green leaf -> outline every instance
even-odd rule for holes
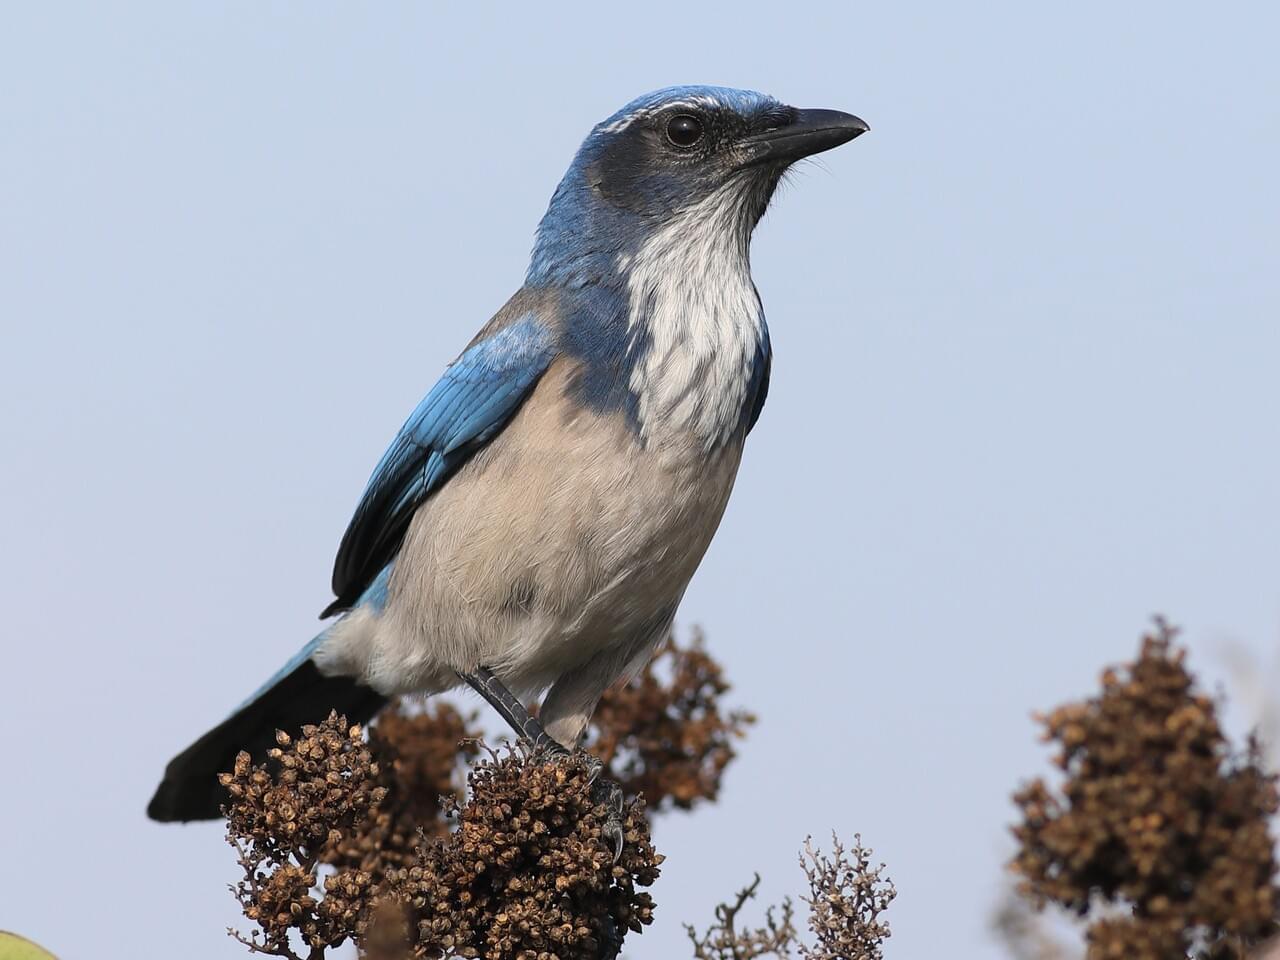
[[[54,955],[32,942],[18,935],[4,931],[0,931],[0,960],[57,960]]]

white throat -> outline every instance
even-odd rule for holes
[[[739,186],[733,183],[686,210],[645,241],[630,264],[629,316],[632,338],[647,336],[648,348],[631,373],[630,386],[638,398],[638,419],[642,438],[649,443],[689,434],[708,450],[724,442],[741,426],[756,355],[764,335],[763,311],[750,274],[749,245],[750,224]]]

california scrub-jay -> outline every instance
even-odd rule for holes
[[[217,780],[242,749],[261,755],[274,741],[274,731],[318,721],[334,710],[363,723],[395,694],[440,692],[465,681],[481,693],[524,738],[555,753],[576,749],[605,688],[643,663],[670,628],[678,604],[722,517],[747,437],[765,402],[771,362],[770,338],[749,267],[749,239],[786,168],[798,159],[843,144],[869,129],[861,119],[836,111],[795,109],[761,93],[687,85],[644,95],[592,129],[556,190],[539,227],[525,283],[449,367],[406,422],[377,466],[340,544],[331,581],[336,598],[322,616],[338,616],[241,707],[172,760],[147,809],[160,822],[216,818],[225,795]],[[545,690],[538,724],[521,700]]]

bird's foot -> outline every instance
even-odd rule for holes
[[[592,800],[598,805],[603,805],[606,812],[605,820],[601,827],[601,840],[612,847],[614,865],[619,861],[624,846],[625,838],[623,827],[624,795],[622,788],[617,782],[601,775],[606,766],[597,758],[588,754]]]
[[[601,776],[605,765],[598,759],[582,751],[571,751],[548,733],[536,717],[531,716],[524,705],[488,667],[480,666],[473,672],[458,671],[458,676],[475,690],[498,711],[532,753],[533,758],[542,762],[556,762],[572,756],[581,756],[586,764],[593,803],[606,806],[606,819],[601,828],[601,840],[612,844],[615,865],[621,855],[624,843],[623,819],[624,795],[618,784]]]
[[[525,747],[531,750],[532,757],[540,763],[554,763],[567,759],[575,754],[559,742],[543,732],[539,735],[524,739]]]
[[[557,742],[548,738],[548,742],[538,745],[535,755],[546,762],[555,762],[572,757],[580,758],[587,770],[592,802],[605,807],[605,818],[600,831],[601,841],[611,847],[613,854],[613,863],[618,863],[625,843],[623,819],[625,797],[621,786],[616,782],[602,775],[606,766],[598,757],[581,750],[572,752]]]
[[[614,865],[619,861],[625,842],[625,836],[623,826],[624,796],[621,786],[611,779],[600,777],[592,784],[592,798],[598,804],[604,804],[606,811],[606,818],[601,827],[601,841],[612,845]]]

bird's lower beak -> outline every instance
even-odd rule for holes
[[[834,148],[851,140],[870,129],[863,120],[850,114],[832,110],[813,109],[797,111],[794,121],[790,124],[744,138],[741,143],[745,153],[745,165],[787,163]]]

